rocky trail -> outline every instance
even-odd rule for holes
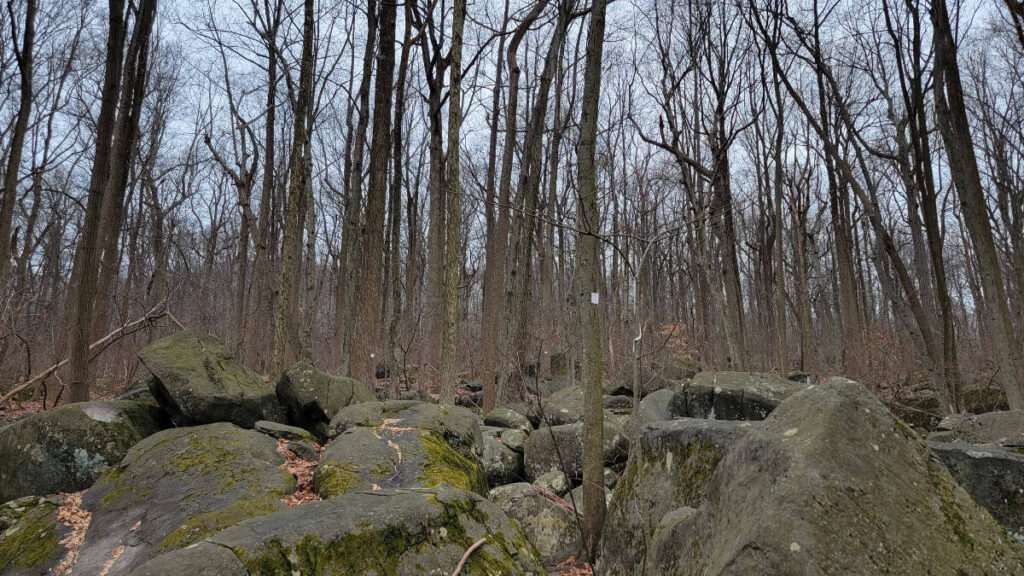
[[[582,392],[561,375],[536,380],[534,403],[507,405],[479,414],[479,385],[465,384],[458,406],[439,405],[424,397],[382,401],[359,381],[330,375],[301,362],[270,383],[237,362],[217,339],[182,332],[151,344],[139,354],[152,376],[117,400],[63,405],[0,426],[0,575],[162,576],[543,574],[598,575],[718,574],[971,576],[1024,574],[1024,413],[1007,411],[944,418],[932,431],[910,428],[860,383],[835,377],[814,385],[765,374],[697,371],[666,366],[646,381],[636,408],[625,387],[608,384],[605,397],[604,482],[609,509],[598,557],[590,566],[581,552]]]

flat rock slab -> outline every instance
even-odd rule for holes
[[[198,337],[190,331],[182,331],[154,342],[139,352],[139,358],[154,377],[150,382],[152,394],[178,427],[221,422],[231,422],[245,428],[252,428],[258,420],[285,421],[284,413],[279,403],[273,386],[265,382],[259,375],[235,361],[226,347],[213,335]]]
[[[671,409],[675,416],[729,420],[762,420],[782,402],[794,394],[808,388],[807,384],[790,381],[772,374],[737,372],[704,372],[696,375],[676,393]]]
[[[153,403],[125,401],[68,404],[23,418],[0,429],[0,502],[28,495],[43,495],[61,492],[75,492],[89,487],[104,469],[120,461],[131,446],[169,425],[166,415]]]
[[[404,576],[452,573],[465,551],[477,541],[486,538],[485,543],[469,557],[461,574],[543,574],[543,561],[534,548],[498,507],[476,494],[448,490],[426,491],[403,491],[356,492],[337,498],[287,509],[271,515],[246,521],[212,536],[198,545],[173,552],[152,561],[135,572],[133,576],[181,576],[181,566],[202,566],[216,562],[224,575],[275,576],[286,574],[306,574]]]
[[[295,490],[295,477],[279,467],[286,460],[277,451],[277,441],[268,436],[227,423],[220,423],[197,427],[172,429],[151,436],[132,448],[118,467],[110,469],[83,498],[83,508],[92,512],[92,520],[72,575],[91,576],[100,573],[120,548],[120,554],[109,568],[108,576],[127,574],[154,555],[191,545],[211,534],[248,518],[274,512],[284,507],[282,499]]]
[[[1024,448],[1024,410],[1012,410],[978,414],[966,414],[947,416],[927,438],[931,441],[977,444],[991,444],[1015,448]]]

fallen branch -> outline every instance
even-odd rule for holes
[[[480,547],[486,542],[486,538],[482,538],[475,542],[463,555],[460,561],[453,572],[451,576],[459,576],[462,569],[474,551]]]
[[[532,486],[535,492],[556,504],[557,505],[564,508],[572,513],[579,514],[573,506],[573,505],[550,490],[534,484]]]
[[[152,308],[142,317],[132,322],[123,325],[90,345],[88,352],[92,353],[95,349],[101,351],[114,342],[126,335],[130,334],[162,317],[167,315],[166,300],[162,300]],[[69,362],[70,358],[64,358],[59,362],[49,367],[26,381],[17,385],[4,396],[0,397],[0,405],[7,403],[17,394],[45,380]],[[95,359],[95,355],[90,359]]]

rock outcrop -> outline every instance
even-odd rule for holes
[[[677,416],[726,420],[762,420],[779,404],[797,392],[807,389],[809,385],[792,381],[770,374],[739,372],[704,372],[697,375],[678,391],[672,406],[672,413]]]
[[[354,403],[377,401],[376,395],[364,384],[352,378],[334,376],[319,370],[306,362],[299,362],[284,372],[276,386],[277,397],[284,408],[290,422],[313,432],[322,439],[327,437],[330,420],[341,409]]]
[[[492,489],[488,498],[502,509],[507,516],[521,527],[526,537],[534,546],[548,565],[553,565],[566,561],[581,550],[580,524],[575,516],[574,512],[542,495],[529,483],[519,482]]]
[[[762,422],[751,425],[723,447],[687,441],[666,448],[659,457],[639,449],[634,456],[654,466],[683,459],[691,464],[692,474],[677,474],[673,491],[682,491],[681,505],[650,521],[634,539],[642,543],[643,559],[624,562],[618,554],[628,548],[621,532],[606,532],[596,574],[889,574],[938,576],[1024,574],[1024,550],[955,482],[945,467],[931,456],[926,445],[861,385],[844,379],[833,379],[793,395]],[[636,484],[635,463],[617,485],[612,508],[627,509]]]

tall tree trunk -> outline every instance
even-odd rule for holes
[[[383,252],[383,241],[389,156],[391,145],[391,107],[395,60],[396,4],[392,2],[382,2],[380,13],[380,38],[377,55],[377,72],[374,88],[373,139],[371,144],[366,216],[362,237],[362,276],[359,286],[357,312],[350,369],[353,377],[371,386],[375,383],[376,353],[380,334],[378,328]]]
[[[299,280],[300,249],[303,226],[300,215],[307,191],[307,181],[310,175],[305,153],[307,139],[311,130],[309,122],[312,99],[312,80],[314,60],[313,50],[314,20],[314,0],[304,0],[304,10],[302,52],[300,66],[299,87],[295,103],[292,145],[289,161],[289,182],[282,243],[280,289],[276,306],[273,363],[275,374],[280,375],[299,352],[296,346],[297,324],[299,319],[294,316],[294,298]]]
[[[587,50],[578,150],[579,178],[579,197],[578,220],[580,228],[579,241],[580,250],[578,267],[580,326],[584,341],[584,448],[583,486],[584,532],[586,547],[593,560],[599,542],[606,511],[603,477],[603,369],[598,296],[601,285],[598,260],[599,235],[601,231],[597,206],[597,191],[595,155],[606,5],[606,0],[593,0]]]
[[[994,244],[985,195],[982,186],[970,130],[957,59],[957,47],[951,29],[945,0],[933,0],[931,14],[935,54],[934,81],[935,104],[939,130],[945,143],[952,179],[959,196],[966,226],[970,235],[977,261],[992,343],[999,369],[996,376],[1006,392],[1011,409],[1024,409],[1024,381],[1021,377],[1020,353],[1010,315],[997,252]]]
[[[20,98],[8,152],[7,165],[0,193],[0,295],[6,287],[8,282],[11,262],[15,248],[12,238],[12,225],[14,205],[17,201],[17,186],[25,139],[31,115],[34,65],[33,54],[37,5],[36,0],[26,0],[26,7],[22,45],[20,49],[14,44],[15,57],[20,73]],[[26,234],[25,243],[31,242],[31,238]],[[13,8],[8,16],[14,20]]]
[[[449,68],[450,80],[448,121],[448,151],[446,162],[447,203],[445,253],[443,327],[439,393],[441,403],[453,403],[457,384],[457,357],[459,306],[458,287],[462,266],[461,227],[460,138],[462,119],[461,100],[463,32],[466,14],[466,0],[455,0]]]

